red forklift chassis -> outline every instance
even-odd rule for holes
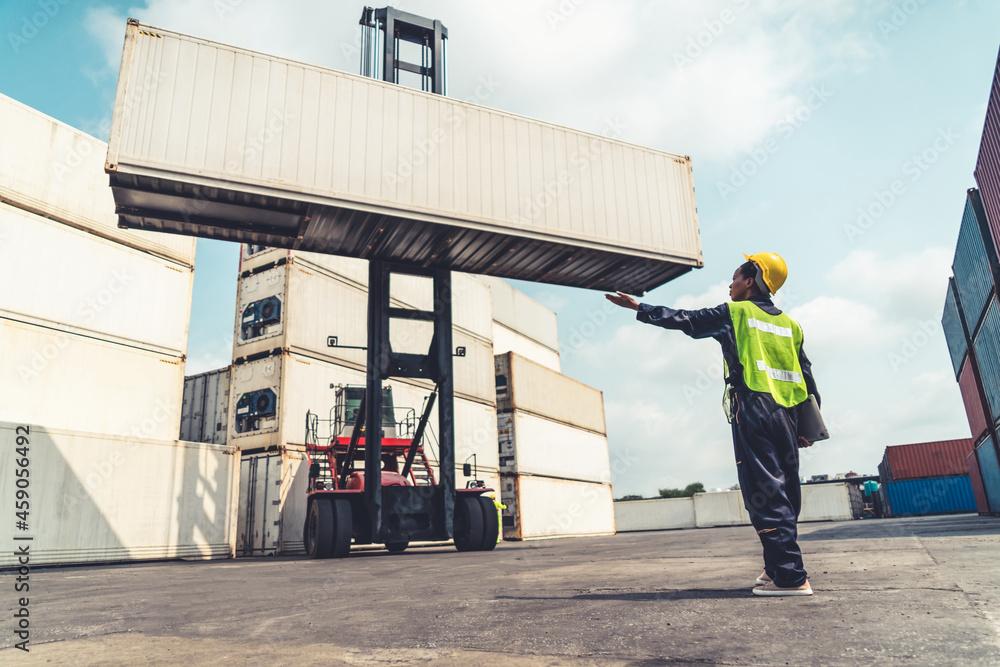
[[[306,436],[310,475],[304,538],[307,553],[314,558],[345,557],[352,544],[382,543],[391,551],[403,551],[411,541],[445,541],[453,538],[458,551],[492,550],[496,545],[499,528],[494,502],[481,494],[491,490],[483,488],[455,489],[454,401],[450,271],[398,266],[375,260],[369,262],[367,381],[366,388],[346,387],[339,391],[330,439],[321,444],[316,434],[316,415],[307,415]],[[432,379],[436,386],[426,400],[416,424],[411,413],[397,423],[391,393],[384,381],[392,377]],[[433,279],[433,311],[389,307],[389,290],[391,274],[410,274]],[[434,332],[427,354],[396,353],[389,342],[390,320],[433,322]],[[437,480],[423,452],[423,440],[435,401],[438,405],[438,468]],[[364,460],[364,471],[354,470],[355,462]],[[380,484],[368,483],[379,478]]]

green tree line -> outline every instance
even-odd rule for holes
[[[668,488],[660,489],[658,498],[678,498],[691,497],[696,493],[701,493],[705,492],[704,485],[700,482],[694,482],[681,489],[672,489]],[[647,499],[640,495],[631,494],[615,499],[617,501],[623,501],[642,500]]]

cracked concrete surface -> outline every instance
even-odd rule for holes
[[[361,664],[501,664],[524,665],[658,664],[1000,664],[1000,519],[958,515],[801,525],[801,543],[815,594],[812,598],[761,599],[749,592],[761,567],[759,542],[750,527],[620,534],[616,536],[502,544],[492,553],[458,553],[450,548],[413,549],[401,554],[361,552],[339,561],[312,561],[302,558],[245,559],[208,562],[175,562],[33,570],[31,577],[31,653],[14,650],[10,621],[0,641],[1,664]],[[10,618],[16,600],[10,588],[3,602]]]

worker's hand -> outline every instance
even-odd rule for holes
[[[638,302],[632,297],[622,292],[618,291],[615,295],[609,294],[605,294],[606,299],[607,299],[616,305],[624,308],[628,308],[637,311],[639,306]]]
[[[798,441],[798,448],[804,448],[812,446],[815,443],[812,441],[810,441],[803,437],[799,436]]]

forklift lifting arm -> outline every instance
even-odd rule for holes
[[[401,475],[406,478],[409,474],[423,436],[424,431],[428,421],[430,413],[434,405],[437,393],[437,387],[435,387],[435,391],[429,396],[415,432],[412,442],[407,452],[404,466]]]

